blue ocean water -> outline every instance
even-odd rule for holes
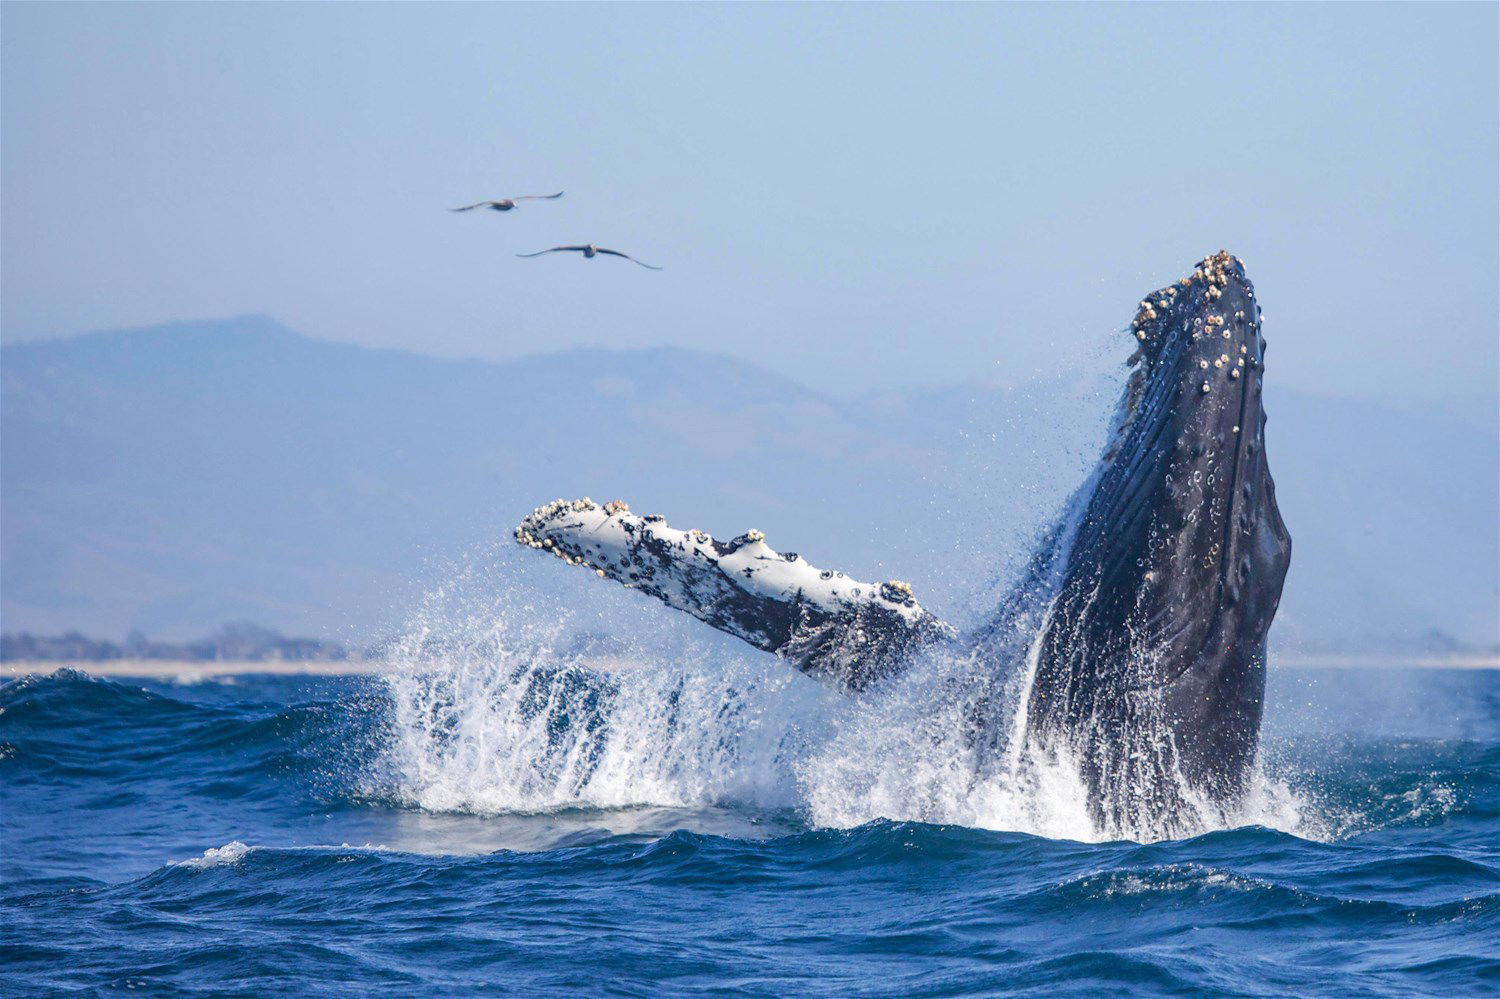
[[[0,685],[0,995],[62,992],[235,995],[356,993],[845,996],[1049,995],[1466,996],[1500,992],[1500,676],[1491,671],[1274,670],[1268,707],[1264,757],[1284,799],[1267,821],[1164,842],[1096,841],[951,822],[829,820],[851,812],[816,781],[827,765],[777,770],[792,753],[785,731],[762,747],[753,696],[728,713],[721,690],[702,693],[706,712],[677,727],[628,726],[629,699],[574,677],[498,674],[473,703],[454,681],[412,692],[379,679],[246,676],[198,685],[104,680],[69,670]],[[620,745],[606,751],[564,734],[613,714]],[[854,789],[878,814],[892,792],[877,782]],[[679,682],[667,699],[687,713],[693,686]],[[513,693],[527,726],[496,716]]]

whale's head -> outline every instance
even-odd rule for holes
[[[1047,618],[1030,694],[1029,730],[1044,747],[1065,751],[1077,761],[1105,818],[1129,829],[1132,815],[1176,814],[1167,797],[1196,797],[1219,804],[1239,798],[1255,759],[1262,710],[1266,638],[1289,562],[1290,540],[1277,508],[1266,459],[1262,397],[1265,345],[1255,293],[1240,261],[1222,251],[1202,261],[1190,277],[1146,296],[1130,329],[1139,349],[1117,426],[1068,550],[1064,580]]]

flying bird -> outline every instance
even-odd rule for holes
[[[484,201],[466,206],[450,209],[450,211],[459,212],[472,210],[478,208],[487,208],[501,212],[509,211],[516,207],[519,200],[555,199],[561,197],[564,192],[560,191],[554,194],[546,195],[530,195],[498,200]]]
[[[592,258],[599,254],[605,254],[624,258],[649,269],[660,270],[664,268],[642,262],[620,251],[604,248],[591,244],[585,245],[568,245],[555,247],[533,253],[516,255],[525,258],[535,257],[554,252],[581,252],[585,258]]]

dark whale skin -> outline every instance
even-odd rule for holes
[[[1039,639],[1028,699],[1027,739],[1035,749],[1070,756],[1087,784],[1096,821],[1123,830],[1185,813],[1186,804],[1224,810],[1243,798],[1257,756],[1265,683],[1266,640],[1290,561],[1290,538],[1280,515],[1266,456],[1262,396],[1265,344],[1253,289],[1240,261],[1223,252],[1205,260],[1192,277],[1148,297],[1131,326],[1141,351],[1131,390],[1136,395],[1069,546],[1062,582]]]

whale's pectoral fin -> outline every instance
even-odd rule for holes
[[[516,541],[551,553],[652,596],[711,625],[785,659],[805,673],[855,691],[900,669],[917,648],[953,639],[954,630],[919,606],[907,584],[897,581],[875,584],[857,582],[841,573],[814,568],[794,553],[776,553],[754,529],[726,544],[698,530],[673,530],[661,517],[633,515],[621,501],[600,505],[584,500],[555,502],[537,509],[516,528]]]

